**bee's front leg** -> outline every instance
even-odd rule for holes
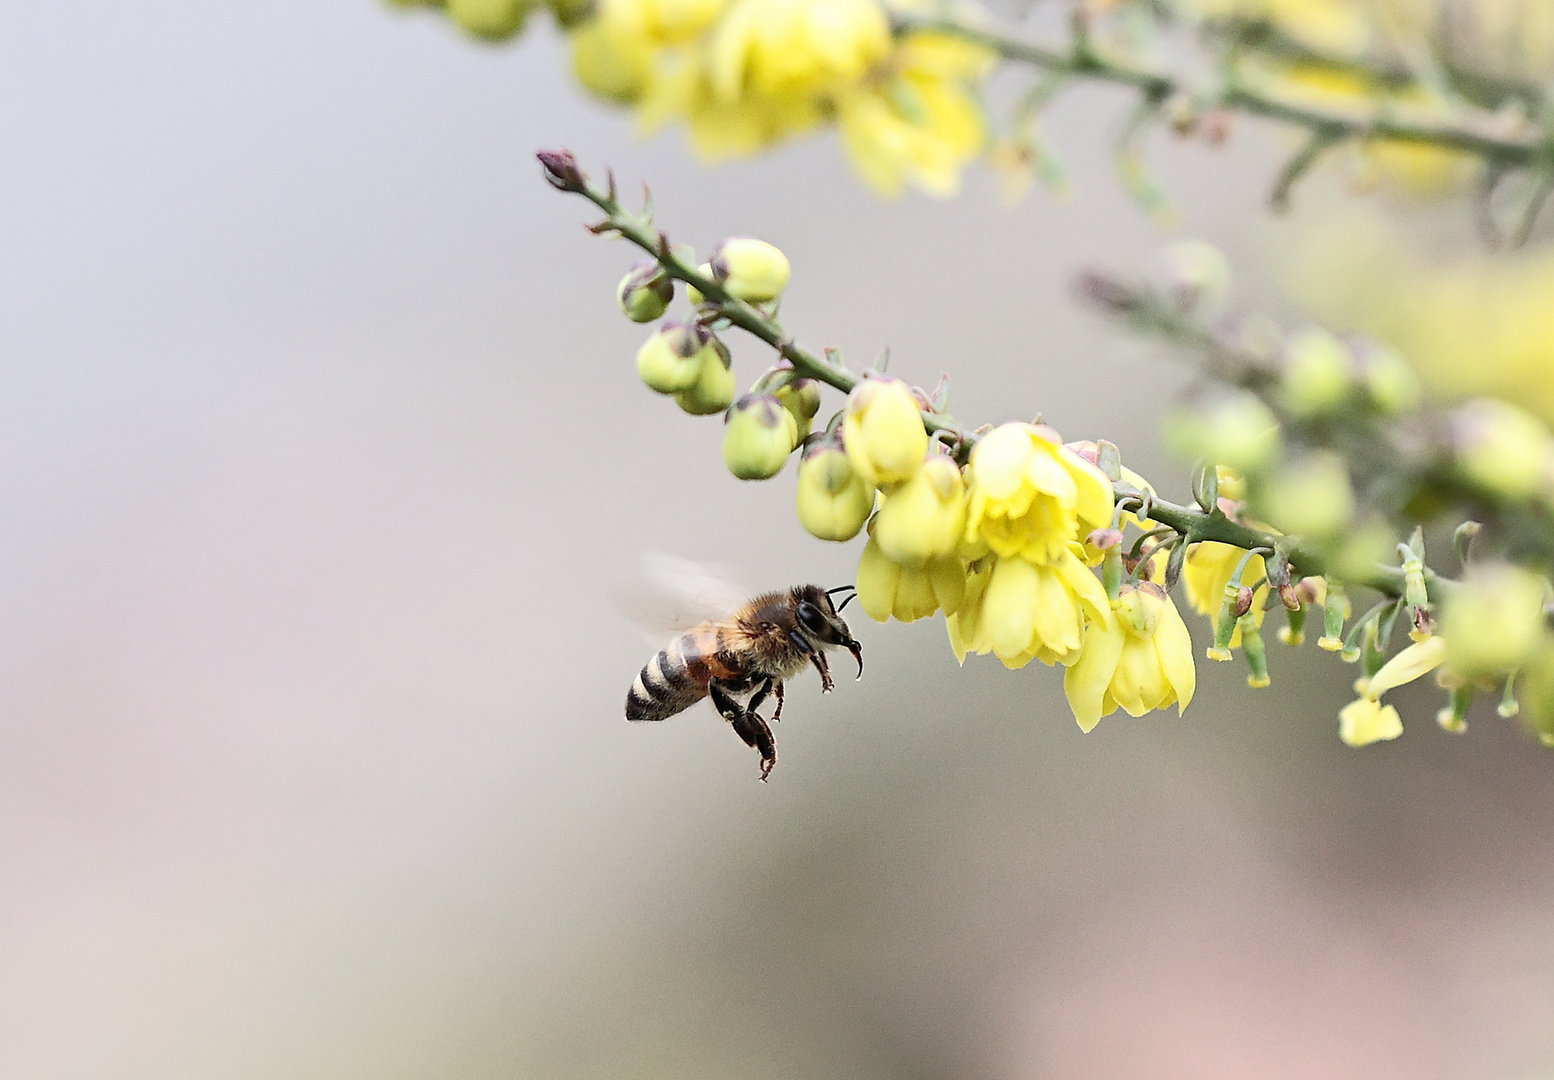
[[[722,717],[729,722],[736,732],[746,744],[758,750],[761,756],[761,766],[760,779],[765,782],[776,761],[775,742],[770,728],[764,719],[752,710],[740,704],[729,692],[715,681],[709,685],[709,693],[715,707]],[[764,686],[752,701],[753,705],[765,692]]]
[[[822,684],[822,693],[829,692],[834,689],[834,684],[829,672],[828,664],[822,651],[817,649],[810,653],[810,659],[820,675]]]

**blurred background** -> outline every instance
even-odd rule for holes
[[[1525,1078],[1554,1076],[1554,851],[1548,842],[1554,779],[1548,756],[1486,708],[1463,738],[1438,731],[1429,686],[1398,695],[1407,736],[1354,752],[1335,737],[1353,669],[1273,644],[1274,687],[1249,692],[1240,665],[1200,665],[1200,695],[1186,716],[1112,717],[1081,737],[1053,670],[953,662],[940,619],[883,627],[854,616],[869,670],[823,699],[811,674],[791,684],[772,782],[708,706],[640,728],[621,719],[625,689],[654,648],[618,608],[647,548],[730,566],[756,588],[850,581],[858,547],[814,542],[792,519],[792,470],[761,486],[727,476],[717,420],[693,420],[640,386],[630,360],[644,332],[617,316],[611,291],[633,252],[584,233],[585,205],[542,184],[532,151],[564,145],[629,188],[651,181],[661,225],[702,251],[729,233],[755,233],[784,247],[796,268],[784,320],[809,345],[840,345],[858,363],[888,344],[894,373],[928,385],[950,370],[955,415],[974,423],[1043,415],[1070,439],[1108,437],[1171,497],[1185,494],[1185,469],[1158,450],[1155,423],[1186,373],[1116,335],[1070,297],[1071,275],[1087,263],[1138,269],[1173,235],[1203,236],[1231,254],[1241,294],[1290,316],[1288,270],[1355,203],[1339,184],[1314,179],[1282,220],[1262,208],[1285,143],[1248,124],[1221,150],[1156,142],[1151,155],[1181,212],[1180,234],[1148,222],[1110,179],[1104,138],[1120,100],[1100,90],[1066,97],[1050,124],[1075,176],[1075,197],[1005,206],[984,174],[956,201],[877,202],[851,176],[830,136],[709,173],[670,135],[648,142],[572,89],[550,27],[498,50],[369,1],[81,3],[19,5],[0,36],[0,1077],[32,1078],[786,1077]],[[1422,250],[1455,244],[1472,229],[1457,220],[1414,230]],[[748,347],[735,356],[744,383],[767,363]]]

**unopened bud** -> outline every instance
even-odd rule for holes
[[[674,283],[656,261],[646,260],[638,263],[629,270],[618,286],[617,295],[622,312],[634,322],[642,323],[651,322],[661,317],[674,297]]]
[[[722,446],[723,458],[731,473],[739,479],[749,480],[770,478],[779,472],[796,443],[793,417],[771,395],[747,395],[737,401],[729,411]]]
[[[530,9],[534,6],[535,0],[444,0],[447,13],[460,27],[473,36],[488,41],[500,41],[512,37],[522,30]]]
[[[712,275],[733,297],[753,303],[769,302],[779,296],[789,281],[790,265],[786,256],[776,247],[764,241],[749,237],[733,237],[725,240],[714,249],[709,260]]]
[[[714,338],[714,348],[703,350],[700,369],[694,382],[687,388],[674,393],[674,399],[684,411],[692,415],[711,415],[725,411],[734,400],[736,385],[727,349]]]
[[[542,166],[543,174],[547,182],[557,189],[568,192],[581,192],[586,186],[586,180],[573,155],[568,150],[552,151],[538,151],[536,155]]]
[[[1554,443],[1541,421],[1521,408],[1497,399],[1482,398],[1468,402],[1456,410],[1452,418],[1453,438],[1456,446],[1458,468],[1470,481],[1496,494],[1511,498],[1524,498],[1534,494],[1544,485],[1547,466]]]
[[[1366,342],[1360,349],[1361,380],[1370,399],[1377,410],[1385,415],[1397,415],[1415,408],[1421,397],[1421,388],[1415,372],[1397,352],[1388,346],[1373,342]]]
[[[944,454],[930,452],[920,469],[886,497],[876,520],[873,536],[887,556],[903,566],[918,566],[933,558],[947,556],[955,551],[964,529],[967,499],[963,477],[955,462]]]
[[[1543,576],[1507,563],[1475,565],[1445,600],[1440,634],[1447,642],[1448,666],[1464,678],[1503,675],[1524,666],[1540,647],[1546,647],[1543,606],[1550,587]]]
[[[1355,497],[1343,459],[1331,451],[1317,451],[1279,470],[1269,481],[1256,506],[1258,513],[1285,533],[1315,538],[1335,534],[1354,517]]]
[[[1237,618],[1246,615],[1251,609],[1255,592],[1250,586],[1242,585],[1236,589],[1234,599],[1231,606],[1232,614]]]
[[[645,341],[637,353],[636,362],[638,374],[649,388],[659,393],[673,394],[690,388],[700,376],[707,350],[714,350],[715,336],[698,324],[667,321]]]
[[[1236,394],[1201,412],[1174,413],[1168,416],[1164,432],[1170,448],[1186,459],[1201,458],[1245,472],[1258,470],[1273,457],[1279,447],[1280,435],[1277,420],[1267,406],[1249,394]]]
[[[845,448],[856,471],[868,482],[877,486],[906,480],[921,467],[928,445],[928,437],[916,402],[906,384],[891,377],[870,377],[861,381],[849,396],[843,430]]]
[[[1231,276],[1230,263],[1214,245],[1198,240],[1183,240],[1170,245],[1161,253],[1166,275],[1166,287],[1177,306],[1184,311],[1213,311],[1219,308],[1228,293]]]
[[[806,448],[798,470],[795,506],[800,523],[809,533],[823,540],[845,541],[856,535],[867,519],[874,505],[874,491],[854,471],[838,442],[819,438]]]
[[[809,434],[813,419],[818,412],[821,402],[820,384],[813,379],[801,378],[790,381],[775,391],[775,397],[794,417],[800,441]]]
[[[1306,609],[1302,607],[1286,610],[1287,625],[1279,629],[1278,635],[1281,642],[1290,646],[1298,646],[1304,643],[1304,628],[1308,613]]]
[[[1329,332],[1316,328],[1308,328],[1292,335],[1285,348],[1285,366],[1281,387],[1281,399],[1288,410],[1297,417],[1308,418],[1330,412],[1343,402],[1350,388],[1350,358],[1346,346]]]
[[[1104,528],[1091,531],[1085,539],[1088,544],[1102,551],[1107,551],[1122,543],[1123,535],[1121,531],[1113,528]]]
[[[1454,733],[1466,732],[1467,726],[1467,713],[1470,708],[1473,690],[1468,684],[1451,689],[1447,706],[1437,712],[1436,717],[1437,722],[1444,730]]]

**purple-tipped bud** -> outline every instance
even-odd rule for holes
[[[1242,585],[1238,589],[1231,613],[1237,618],[1247,614],[1252,607],[1254,592],[1250,586]]]
[[[580,169],[575,158],[568,150],[541,150],[536,155],[541,164],[546,181],[559,190],[573,193],[583,191],[586,185],[586,177]]]

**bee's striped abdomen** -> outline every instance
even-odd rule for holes
[[[715,641],[715,632],[710,628],[698,628],[678,638],[646,664],[633,683],[626,700],[625,715],[629,721],[656,721],[665,719],[683,710],[707,695],[713,672],[704,658],[703,638]]]

